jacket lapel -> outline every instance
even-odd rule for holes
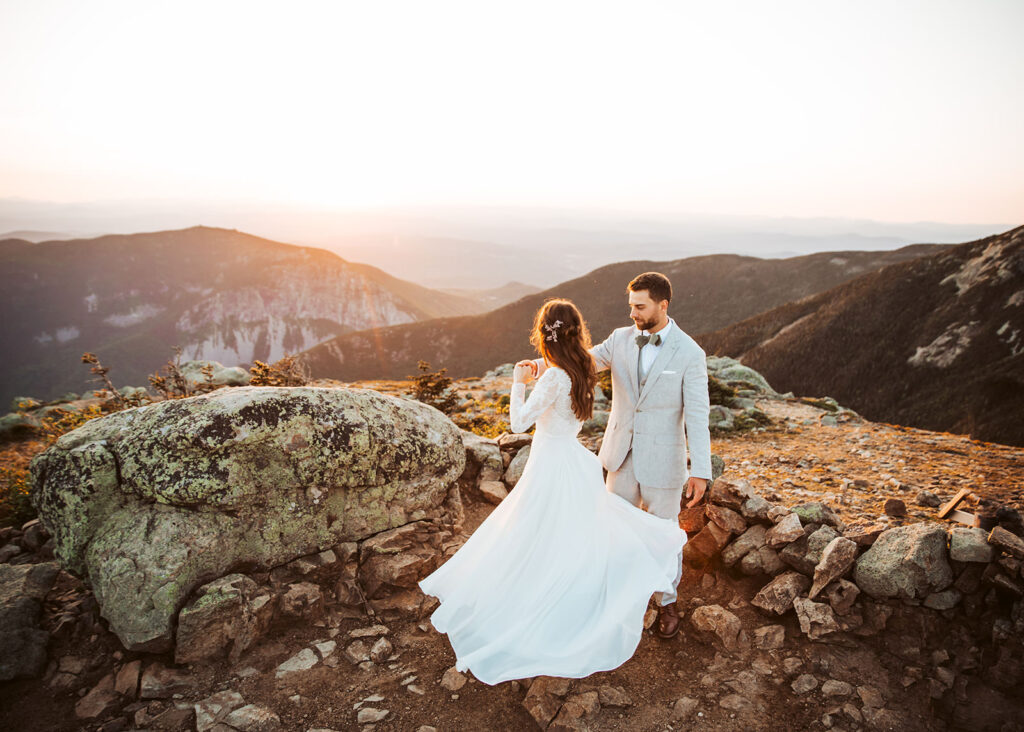
[[[633,393],[633,398],[634,404],[638,401],[640,393],[638,369],[639,353],[639,348],[636,343],[635,338],[635,333],[631,331],[629,337],[626,347],[628,362],[628,372]]]
[[[662,345],[655,360],[652,365],[646,381],[637,401],[637,405],[652,388],[654,384],[660,376],[666,363],[670,360],[678,349],[680,344],[680,335],[678,331],[678,326],[673,323],[673,327],[670,331],[670,336]],[[634,343],[634,350],[639,350]],[[634,371],[638,367],[634,364]]]

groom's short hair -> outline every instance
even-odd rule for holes
[[[672,293],[672,287],[668,278],[663,274],[656,272],[646,272],[635,277],[628,285],[628,290],[636,292],[646,290],[648,291],[651,298],[656,302],[665,301],[671,301]]]

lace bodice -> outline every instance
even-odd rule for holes
[[[559,367],[553,366],[547,369],[537,381],[528,399],[525,398],[526,384],[514,383],[511,390],[510,401],[510,420],[512,433],[524,433],[530,426],[536,422],[538,434],[545,434],[575,436],[584,424],[576,417],[572,409],[571,394],[571,379],[567,372]]]

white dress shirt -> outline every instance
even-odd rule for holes
[[[640,363],[642,371],[639,375],[640,382],[643,382],[650,370],[673,324],[671,317],[665,326],[656,334],[662,339],[657,347],[650,342],[640,350]],[[639,335],[642,333],[651,335],[650,331],[641,331],[634,323],[634,336]]]

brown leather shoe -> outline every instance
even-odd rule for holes
[[[680,619],[674,602],[659,607],[656,625],[657,629],[657,633],[661,638],[668,639],[673,637],[678,633],[680,624]]]

